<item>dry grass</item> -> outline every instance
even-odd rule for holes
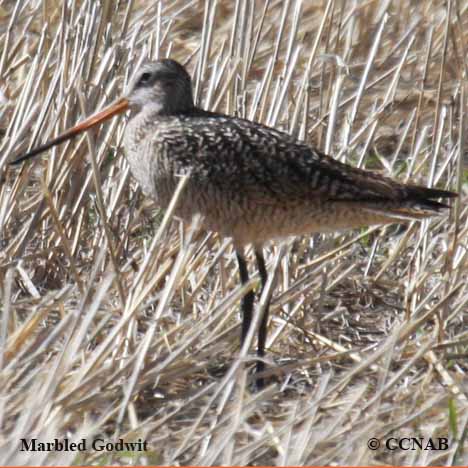
[[[467,428],[468,424],[468,274],[467,139],[468,3],[460,1],[348,1],[313,2],[185,1],[6,1],[0,2],[0,177],[0,274],[2,313],[0,340],[0,464],[277,464],[468,464]],[[168,55],[188,64],[195,77],[197,99],[202,106],[252,118],[290,131],[341,159],[404,180],[450,188],[462,193],[447,216],[421,223],[301,238],[268,250],[269,269],[277,268],[278,284],[273,298],[268,347],[269,372],[275,380],[262,392],[251,392],[252,375],[242,365],[254,356],[239,351],[239,299],[242,293],[231,243],[183,226],[144,198],[130,176],[121,145],[125,121],[116,119],[96,132],[50,151],[48,156],[14,169],[6,164],[13,155],[52,136],[117,96],[142,59]],[[98,438],[148,441],[149,452],[20,452],[20,438]],[[369,437],[449,437],[449,451],[368,450]]]

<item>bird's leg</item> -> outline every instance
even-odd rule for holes
[[[258,340],[257,355],[259,358],[263,358],[265,354],[265,349],[267,333],[267,328],[271,295],[267,299],[261,320],[258,333]],[[267,283],[268,276],[265,264],[265,260],[261,249],[255,249],[255,255],[260,277],[261,281],[260,298]],[[263,360],[258,360],[257,363],[256,372],[259,373],[263,371],[265,367]],[[262,388],[263,385],[263,379],[257,379],[257,385]]]
[[[255,294],[251,288],[243,297],[241,303],[242,319],[241,342],[241,347],[242,347],[252,322],[253,308]],[[247,266],[246,261],[242,253],[238,249],[236,253],[239,269],[241,284],[244,285],[248,282],[249,278]]]

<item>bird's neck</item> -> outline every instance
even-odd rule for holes
[[[181,116],[190,115],[197,112],[197,108],[193,106],[182,109],[173,109],[169,107],[161,105],[157,103],[151,103],[146,105],[142,108],[133,110],[130,116],[131,121],[134,119],[140,121],[155,121],[160,119],[164,119],[170,117],[177,117]]]

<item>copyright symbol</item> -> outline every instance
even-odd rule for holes
[[[371,450],[377,450],[380,446],[380,441],[376,438],[370,438],[368,441],[368,448]]]

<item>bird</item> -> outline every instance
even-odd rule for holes
[[[118,114],[131,111],[124,135],[124,150],[132,174],[144,192],[163,208],[168,206],[182,175],[187,175],[188,180],[175,208],[175,215],[188,223],[198,214],[205,230],[218,233],[221,237],[232,239],[242,286],[249,282],[245,248],[252,246],[260,278],[259,295],[265,287],[268,277],[263,250],[266,243],[275,239],[355,228],[371,225],[383,225],[421,219],[439,214],[450,206],[437,200],[455,198],[458,194],[450,191],[397,182],[381,175],[340,162],[287,133],[250,120],[202,109],[194,104],[191,77],[185,67],[171,58],[144,62],[121,98],[55,138],[18,158],[11,164],[18,164],[56,145],[66,141]],[[270,304],[265,305],[257,333],[256,373],[258,386],[263,386],[264,359]],[[250,328],[254,312],[255,292],[249,288],[241,299],[242,324],[240,341],[242,346]]]

